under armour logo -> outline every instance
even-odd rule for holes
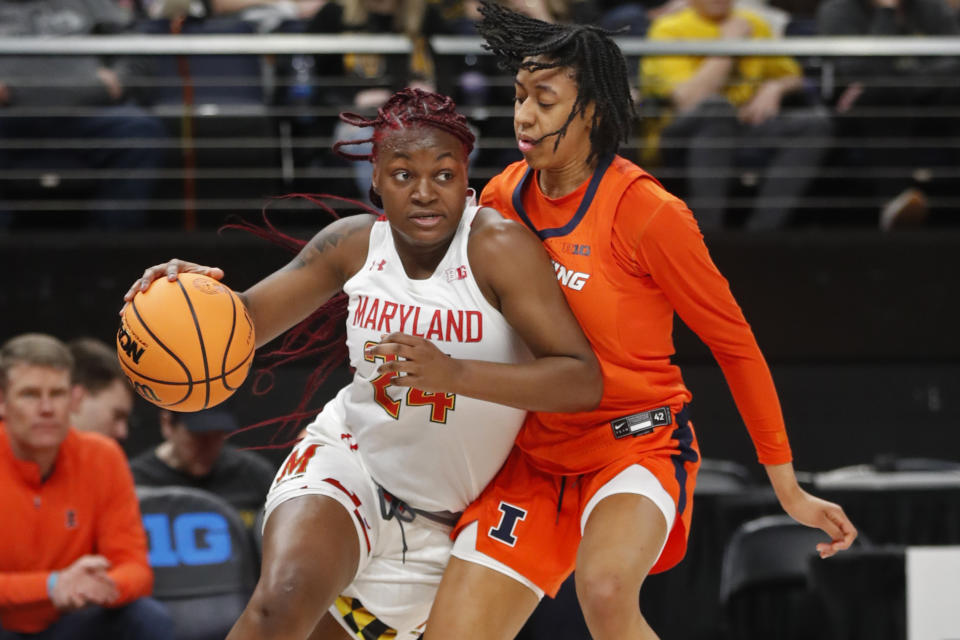
[[[379,261],[373,261],[369,269],[370,270],[382,271],[386,263],[386,260],[381,260]]]

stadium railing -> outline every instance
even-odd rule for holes
[[[42,140],[8,135],[0,141],[0,153],[92,147],[142,147],[166,150],[163,165],[144,176],[130,170],[75,166],[0,166],[0,227],[69,225],[95,208],[123,211],[129,203],[91,198],[98,185],[138,177],[155,179],[154,197],[141,206],[151,213],[146,225],[193,228],[218,226],[228,213],[257,214],[271,196],[294,192],[329,192],[363,198],[351,166],[331,155],[336,115],[343,110],[356,110],[344,97],[363,87],[398,86],[400,79],[377,74],[365,79],[318,75],[317,69],[307,69],[306,85],[297,65],[304,57],[347,54],[404,57],[413,49],[404,36],[212,33],[176,34],[145,33],[72,37],[0,37],[0,56],[106,56],[153,62],[150,74],[131,77],[128,86],[152,115],[162,121],[166,135],[147,139],[78,139],[53,135]],[[878,166],[860,161],[880,147],[890,150],[930,147],[932,153],[957,152],[960,139],[950,136],[920,139],[891,134],[858,139],[833,138],[827,167],[794,167],[796,173],[813,172],[817,179],[797,208],[799,225],[876,225],[876,214],[885,200],[870,187],[908,173],[918,183],[936,183],[930,203],[944,212],[960,209],[959,170],[955,164],[934,167]],[[960,55],[960,39],[938,37],[792,37],[763,41],[696,41],[654,42],[637,36],[617,38],[631,64],[645,56],[670,55],[795,56],[802,62],[811,95],[828,105],[838,90],[833,61],[843,57],[887,57],[942,58]],[[511,132],[512,105],[501,97],[470,89],[462,72],[488,53],[477,37],[437,36],[430,40],[438,69],[437,89],[453,94],[481,133],[480,150],[472,168],[473,185],[479,187],[511,160],[519,158]],[[684,169],[657,166],[640,128],[622,148],[623,155],[636,159],[683,196]],[[954,118],[960,114],[956,106],[877,107],[857,114],[861,118]],[[12,122],[21,117],[44,118],[84,117],[98,113],[98,108],[62,106],[22,107],[0,107],[0,119]],[[720,173],[736,183],[731,208],[747,209],[756,191],[758,167],[734,167]],[[487,74],[487,89],[512,92],[512,78]],[[662,107],[639,99],[641,116],[656,119]],[[27,85],[70,84],[70,78],[26,78]],[[302,205],[285,200],[270,206],[295,210]],[[941,79],[916,77],[917,86],[935,85]],[[718,140],[717,144],[739,145],[738,140]],[[853,116],[831,112],[836,121]],[[629,80],[642,96],[636,75]]]

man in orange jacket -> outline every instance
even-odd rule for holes
[[[147,561],[147,546],[132,478],[124,454],[114,440],[96,433],[77,431],[69,427],[69,414],[75,400],[71,377],[73,360],[68,348],[56,338],[40,334],[25,334],[8,340],[0,349],[0,459],[0,512],[5,516],[0,539],[0,640],[27,638],[44,640],[109,638],[147,640],[172,639],[172,621],[161,604],[149,597],[154,577]]]

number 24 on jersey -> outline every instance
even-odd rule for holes
[[[455,408],[456,395],[451,393],[433,392],[424,392],[415,388],[409,388],[406,393],[405,401],[408,406],[431,406],[430,421],[438,423],[446,423],[447,412]],[[378,376],[371,381],[374,388],[374,399],[393,419],[398,419],[402,404],[404,400],[395,400],[387,392],[387,387],[391,385],[391,381],[397,374],[393,372],[388,372]],[[397,360],[397,356],[393,355],[381,356],[366,353],[367,347],[378,344],[374,342],[368,342],[364,345],[365,361],[374,362],[378,360],[385,362]]]

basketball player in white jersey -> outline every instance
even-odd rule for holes
[[[345,113],[347,122],[373,127],[373,191],[386,216],[359,215],[341,219],[319,232],[290,264],[241,294],[255,323],[258,347],[295,325],[342,289],[348,296],[347,343],[354,379],[324,409],[281,467],[267,499],[262,572],[254,595],[227,639],[417,639],[422,631],[451,548],[450,532],[459,512],[475,499],[504,462],[527,410],[578,411],[591,409],[602,395],[599,365],[559,290],[551,264],[536,237],[491,209],[477,209],[467,185],[467,156],[475,140],[449,98],[408,88],[394,95],[370,121]],[[127,301],[156,278],[190,270],[221,278],[222,270],[174,260],[148,269],[126,295]]]

